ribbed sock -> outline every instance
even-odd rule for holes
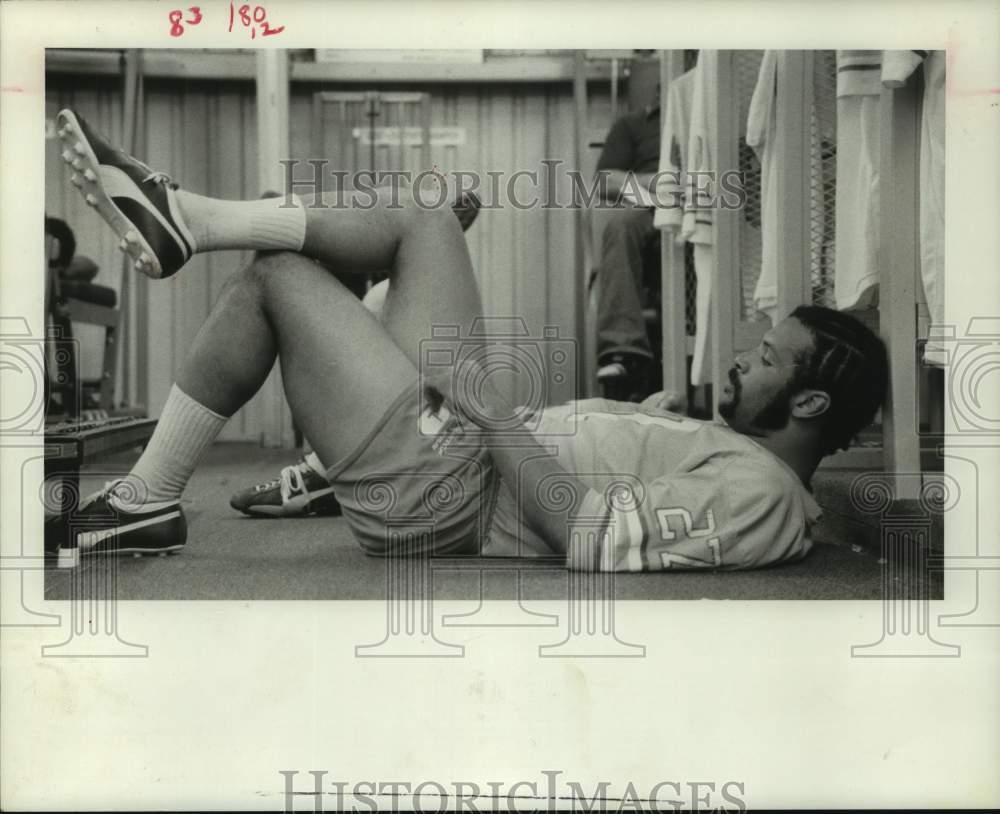
[[[325,478],[326,476],[327,468],[322,463],[315,452],[311,451],[303,457],[305,461],[315,473]]]
[[[229,201],[201,196],[179,189],[175,194],[183,219],[195,242],[195,251],[202,252],[224,249],[235,249],[264,251],[285,249],[299,252],[304,244],[306,226],[306,210],[299,196],[291,195],[293,206],[286,206],[284,196],[251,201]]]
[[[214,412],[188,396],[174,384],[171,389],[156,428],[145,450],[123,485],[114,491],[123,503],[147,503],[178,500],[203,453],[213,442],[228,419]]]

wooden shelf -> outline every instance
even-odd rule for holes
[[[363,63],[317,62],[293,59],[290,64],[290,82],[295,83],[528,83],[560,83],[573,81],[574,64],[572,51],[564,55],[522,56],[489,55],[483,63]],[[143,73],[148,78],[254,81],[256,74],[255,54],[244,51],[231,52],[169,49],[143,50]],[[46,72],[50,74],[78,74],[94,76],[118,76],[121,72],[122,50],[93,50],[49,49],[46,54]],[[611,66],[605,61],[587,61],[586,72],[587,81],[608,80]]]

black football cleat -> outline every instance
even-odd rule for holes
[[[62,158],[73,171],[69,180],[80,192],[87,204],[96,210],[119,238],[119,247],[132,259],[135,269],[153,278],[164,278],[176,273],[195,252],[195,243],[181,216],[175,195],[177,187],[166,174],[156,171],[108,143],[101,135],[92,129],[80,115],[66,108],[58,114],[58,135],[64,145]]]

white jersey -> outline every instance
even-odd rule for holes
[[[752,440],[718,423],[699,421],[630,403],[592,399],[545,410],[535,436],[542,445],[553,448],[560,465],[590,488],[575,519],[578,536],[566,553],[569,568],[614,571],[657,571],[679,569],[746,569],[800,558],[810,550],[809,526],[820,516],[817,504],[789,467]],[[492,527],[482,553],[495,556],[552,556],[552,549],[524,523],[509,483],[502,482],[494,510]],[[558,496],[558,484],[552,483],[552,496]]]

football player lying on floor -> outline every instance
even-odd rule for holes
[[[80,505],[89,530],[77,535],[81,553],[157,552],[182,548],[187,537],[179,499],[198,461],[226,421],[255,393],[279,358],[285,392],[297,424],[314,446],[357,542],[370,554],[424,553],[562,557],[569,568],[639,571],[678,568],[744,569],[800,558],[810,550],[809,528],[819,510],[807,488],[821,458],[846,446],[872,419],[885,393],[887,365],[884,345],[869,329],[847,314],[807,305],[768,331],[759,347],[736,358],[719,407],[725,423],[699,422],[640,405],[595,399],[547,409],[530,426],[475,367],[482,336],[461,335],[466,362],[433,378],[419,375],[421,342],[439,325],[471,326],[483,313],[466,243],[456,218],[447,209],[353,198],[346,207],[332,208],[314,197],[237,202],[211,199],[178,189],[169,177],[116,150],[69,110],[59,121],[74,184],[113,230],[138,270],[157,279],[177,272],[194,253],[224,249],[289,250],[263,256],[232,276],[193,343],[146,450],[130,473]],[[381,323],[320,264],[332,269],[392,270]],[[431,533],[387,535],[387,526],[408,526]]]

